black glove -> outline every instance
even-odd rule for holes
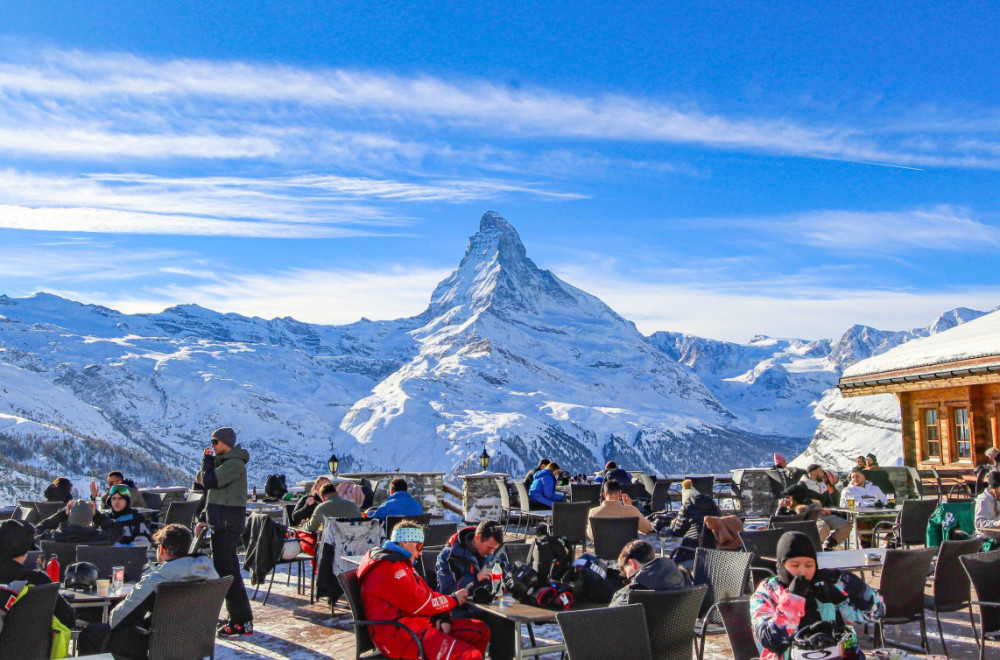
[[[818,600],[836,605],[846,600],[848,598],[837,585],[840,577],[839,571],[828,569],[821,569],[816,571],[814,578],[814,589]]]
[[[803,576],[798,576],[792,580],[789,586],[789,591],[793,594],[803,597],[807,597],[811,595],[812,591],[812,586],[809,580]]]

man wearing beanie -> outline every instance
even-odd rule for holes
[[[988,473],[986,479],[986,486],[981,494],[976,498],[974,523],[976,530],[987,529],[995,529],[1000,527],[1000,472],[995,470]]]
[[[364,554],[356,572],[361,585],[361,597],[366,617],[371,620],[397,621],[410,628],[422,642],[425,657],[455,660],[483,660],[491,634],[486,624],[476,619],[467,618],[451,620],[450,611],[464,603],[469,595],[467,589],[459,589],[449,596],[433,591],[413,569],[413,563],[420,557],[424,539],[422,528],[409,520],[395,525],[390,540]],[[395,626],[375,625],[370,627],[372,640],[380,653],[388,657],[415,660],[418,656],[417,647],[409,633]]]
[[[122,530],[114,521],[97,510],[93,502],[86,500],[71,500],[65,507],[40,523],[35,530],[36,541],[46,540],[67,543],[85,544],[94,542],[115,543],[122,537]]]
[[[226,603],[229,619],[219,627],[218,634],[223,637],[250,635],[253,631],[253,614],[242,578],[239,561],[237,555],[245,523],[248,484],[246,467],[250,454],[237,443],[235,431],[228,426],[214,430],[211,439],[211,447],[205,449],[201,470],[195,479],[205,490],[205,509],[195,531],[200,531],[206,524],[211,530],[211,543],[212,557],[215,569],[221,577],[230,576],[234,578],[226,597]]]
[[[754,639],[764,649],[760,660],[779,660],[792,647],[793,639],[798,631],[822,622],[833,622],[839,619],[846,624],[858,622],[872,623],[884,616],[885,608],[881,594],[852,573],[835,569],[817,569],[816,550],[808,536],[799,532],[787,532],[780,538],[776,554],[778,575],[761,583],[751,598],[750,607]]]
[[[24,565],[26,554],[34,548],[35,529],[31,524],[20,520],[10,520],[0,521],[0,584],[9,584],[13,582],[22,581],[30,585],[44,585],[52,582],[45,573]],[[73,608],[60,594],[57,598],[54,615],[64,626],[73,627],[77,621]]]

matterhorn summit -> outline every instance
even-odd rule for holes
[[[516,230],[496,212],[485,213],[458,268],[436,288],[427,310],[419,318],[424,323],[409,334],[419,343],[416,355],[351,408],[343,420],[340,449],[356,470],[378,466],[421,470],[470,471],[484,445],[495,458],[490,468],[518,474],[545,455],[572,471],[589,471],[613,458],[631,468],[660,472],[719,469],[731,451],[760,460],[769,450],[769,443],[731,428],[732,415],[712,396],[698,377],[650,344],[634,327],[599,300],[537,267],[528,257]]]

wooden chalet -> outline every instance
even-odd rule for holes
[[[900,404],[905,465],[919,469],[942,468],[967,470],[985,461],[984,452],[990,447],[1000,447],[1000,312],[993,312],[975,320],[929,337],[908,342],[882,354],[857,363],[845,371],[838,385],[843,397],[852,397],[888,393],[895,394]]]

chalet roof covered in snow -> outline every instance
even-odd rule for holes
[[[905,382],[952,377],[1000,373],[1000,311],[996,311],[979,318],[930,337],[912,340],[881,354],[861,361],[845,370],[840,382],[841,389],[870,385],[887,382]]]

